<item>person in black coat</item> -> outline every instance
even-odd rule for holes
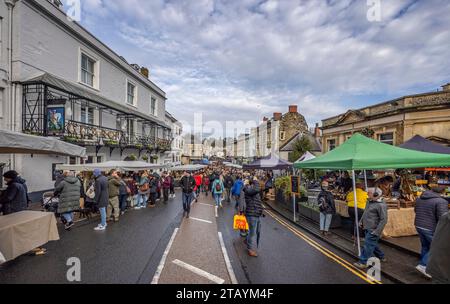
[[[432,276],[433,283],[440,284],[450,284],[450,224],[450,213],[445,213],[440,219],[437,226],[430,251],[429,261],[426,269],[427,273]]]
[[[261,223],[260,219],[263,215],[264,209],[260,197],[260,188],[258,180],[249,178],[244,182],[245,206],[245,215],[247,219],[249,226],[249,232],[246,241],[249,256],[254,257],[258,257],[257,250],[259,244],[261,229]]]
[[[417,265],[416,269],[425,276],[429,278],[431,277],[426,271],[430,250],[435,232],[440,218],[449,211],[448,206],[448,202],[443,198],[441,196],[445,189],[444,187],[436,187],[429,191],[424,192],[416,201],[415,211],[416,215],[415,222],[415,226],[419,235],[421,243],[421,257],[419,265]]]
[[[94,230],[100,231],[105,230],[107,225],[106,220],[106,209],[109,203],[109,196],[108,181],[107,177],[103,175],[99,169],[94,169],[95,185],[95,201],[99,209],[101,216],[101,223]]]
[[[323,235],[328,235],[333,215],[336,214],[335,202],[333,194],[329,190],[329,183],[326,181],[322,181],[322,189],[318,197],[318,201],[320,213],[320,230]]]
[[[19,181],[19,177],[17,171],[7,171],[3,176],[5,181],[7,185],[7,189],[4,191],[0,197],[0,203],[2,206],[1,210],[3,213],[3,215],[8,215],[14,213],[23,211],[27,209],[27,192],[24,184]]]

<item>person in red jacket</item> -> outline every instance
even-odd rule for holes
[[[166,204],[169,198],[169,192],[171,188],[171,179],[167,172],[164,172],[162,178],[163,199],[163,202]]]
[[[206,173],[203,177],[203,183],[202,187],[204,192],[206,196],[208,196],[210,188],[210,180],[208,175]]]
[[[198,202],[198,198],[200,194],[200,190],[202,185],[202,177],[200,173],[201,172],[197,172],[194,176],[194,178],[196,185],[194,190],[196,195],[195,202]]]

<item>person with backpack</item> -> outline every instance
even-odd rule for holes
[[[180,181],[180,185],[182,189],[182,200],[184,213],[183,211],[183,217],[189,218],[190,213],[190,209],[193,197],[193,192],[196,185],[195,180],[192,176],[188,171],[183,172],[183,176]]]
[[[67,171],[63,171],[64,178],[57,186],[54,191],[54,197],[58,196],[59,198],[58,208],[57,212],[61,215],[61,220],[65,226],[65,230],[70,230],[74,225],[73,221],[74,219],[73,212],[80,209],[80,192],[81,184],[78,178],[74,174],[73,172]]]
[[[23,184],[18,181],[19,174],[15,171],[7,171],[3,176],[7,187],[5,191],[3,191],[0,197],[0,204],[2,205],[1,212],[6,215],[27,210],[27,195],[26,190]]]
[[[140,180],[139,178],[138,186],[137,203],[135,209],[137,210],[148,207],[147,206],[147,201],[149,197],[150,191],[149,183],[148,174],[145,170],[141,175]]]
[[[149,206],[152,208],[156,206],[157,199],[159,183],[158,179],[158,175],[152,174],[149,177],[149,200],[148,198]]]
[[[224,185],[220,177],[216,177],[216,178],[213,183],[212,187],[213,191],[213,196],[216,203],[216,207],[223,207],[222,202],[222,197],[224,190]]]
[[[104,231],[107,226],[106,218],[107,219],[106,209],[109,203],[109,196],[108,181],[107,177],[103,175],[100,169],[95,169],[93,173],[95,180],[95,198],[96,204],[99,209],[101,217],[101,223],[93,230],[100,231]]]
[[[320,230],[322,235],[327,236],[329,233],[329,229],[331,224],[332,218],[336,213],[335,203],[333,194],[329,190],[329,183],[323,180],[320,194],[318,196],[318,202],[320,213]]]

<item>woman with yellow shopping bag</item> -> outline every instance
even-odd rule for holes
[[[237,176],[237,178],[235,184],[232,189],[232,195],[236,202],[236,208],[237,214],[235,217],[235,221],[241,219],[245,219],[245,226],[238,228],[234,227],[235,230],[240,230],[240,236],[245,238],[248,234],[249,226],[248,228],[248,223],[245,216],[245,194],[243,190],[244,188],[244,184],[241,176]]]
[[[260,235],[261,231],[261,223],[260,219],[263,215],[264,210],[262,204],[259,193],[260,193],[260,188],[259,183],[257,179],[249,178],[244,181],[245,205],[245,215],[249,226],[249,230],[246,242],[247,247],[249,256],[254,257],[258,256],[257,250],[259,246]]]

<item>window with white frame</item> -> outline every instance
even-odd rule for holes
[[[327,141],[328,151],[331,151],[335,149],[336,147],[336,139],[330,139],[328,140]]]
[[[95,79],[96,81],[96,76],[95,74],[97,61],[91,57],[86,54],[82,52],[81,55],[81,63],[80,80],[82,83],[92,87],[96,87]]]
[[[386,144],[393,145],[394,145],[394,134],[393,132],[389,132],[389,133],[378,134],[378,141],[379,141]]]
[[[152,97],[151,96],[150,110],[150,114],[154,116],[157,116],[157,102],[156,98]]]
[[[86,106],[81,106],[81,110],[80,121],[83,123],[94,125],[94,108]]]
[[[127,84],[127,103],[131,105],[136,105],[136,85],[128,81]]]

